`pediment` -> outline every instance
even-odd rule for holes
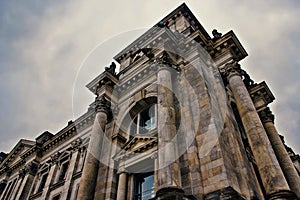
[[[21,155],[29,149],[33,147],[35,144],[35,142],[34,141],[24,140],[26,139],[21,139],[15,146],[2,163],[0,164],[0,168],[5,165],[6,166],[11,166],[20,161],[21,159],[20,155]]]
[[[115,160],[118,160],[125,157],[130,157],[136,154],[137,153],[141,153],[153,148],[157,146],[157,137],[152,136],[148,136],[138,135],[132,138],[126,143],[125,144],[121,150],[114,156]]]

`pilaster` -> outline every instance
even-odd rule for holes
[[[33,161],[28,164],[22,169],[21,168],[20,174],[23,176],[22,183],[14,199],[27,199],[30,194],[30,188],[33,182],[34,178],[35,174],[36,175],[38,168],[38,163],[34,161]]]
[[[41,199],[46,199],[48,198],[50,185],[51,185],[55,177],[55,172],[57,167],[57,163],[60,153],[58,153],[54,154],[51,158],[51,165],[46,181],[42,194]]]
[[[82,148],[82,142],[80,138],[79,138],[73,142],[72,143],[72,153],[70,163],[68,169],[68,170],[65,181],[63,188],[63,190],[62,194],[60,198],[61,200],[65,200],[68,199],[69,194],[70,194],[72,178],[76,165],[77,158],[79,153],[79,149]]]

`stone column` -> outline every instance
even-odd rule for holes
[[[125,200],[126,198],[127,182],[127,172],[125,168],[123,167],[118,171],[119,177],[118,183],[117,196],[117,200]]]
[[[102,97],[97,97],[95,102],[96,104],[96,114],[92,132],[90,137],[90,141],[86,158],[84,165],[79,188],[77,199],[80,200],[92,200],[94,195],[97,178],[99,163],[104,132],[110,110],[110,104],[103,95]]]
[[[291,159],[290,158],[288,153],[275,127],[274,122],[274,116],[268,107],[267,109],[262,110],[259,114],[264,126],[267,134],[272,146],[277,158],[282,170],[291,189],[300,199],[300,178]]]
[[[69,165],[65,181],[63,191],[61,195],[61,200],[66,200],[70,191],[71,184],[72,178],[76,166],[77,156],[78,158],[79,148],[80,148],[82,143],[80,138],[72,142],[72,154]]]
[[[167,53],[165,52],[162,58],[162,62],[159,67],[157,76],[158,92],[158,155],[158,190],[157,194],[158,198],[163,198],[164,193],[172,193],[171,196],[176,194],[181,191],[181,178],[180,169],[178,161],[177,148],[177,135],[175,121],[175,112],[173,98],[172,81],[171,72],[172,68],[172,64],[170,64],[170,59]]]
[[[27,165],[20,171],[20,175],[24,176],[23,177],[23,180],[19,190],[14,199],[27,199],[29,195],[31,186],[33,182],[35,176],[38,169],[38,163],[34,162],[32,162]]]
[[[245,72],[241,70],[240,65],[235,62],[227,64],[220,70],[223,76],[226,78],[231,89],[237,105],[238,111],[240,116],[251,148],[263,183],[268,199],[292,199],[293,193],[291,192],[289,187],[282,172],[273,150],[264,128],[257,113],[254,105],[251,99],[247,89],[241,77],[241,73],[243,73],[245,78]]]

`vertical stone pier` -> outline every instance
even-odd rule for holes
[[[172,65],[169,63],[165,63],[165,61],[168,61],[168,56],[165,51],[162,60],[163,58],[163,63],[160,63],[157,76],[158,92],[158,190],[156,194],[156,199],[166,199],[173,198],[177,199],[179,196],[183,195],[183,191],[181,188],[181,177],[179,164],[178,160],[177,149],[177,139],[175,121],[175,114],[173,98],[172,85],[172,79],[171,75]]]
[[[110,113],[110,104],[104,96],[96,97],[96,114],[94,123],[90,139],[87,155],[84,166],[80,183],[77,199],[80,200],[92,200],[94,195],[97,178],[98,172],[100,155],[102,146],[103,136],[107,122],[109,111]]]
[[[33,161],[28,164],[22,169],[22,173],[25,173],[24,176],[22,183],[18,192],[15,197],[15,199],[27,199],[29,195],[30,189],[31,184],[33,183],[34,177],[36,174],[38,168],[38,164],[35,162]]]
[[[248,91],[242,79],[241,75],[242,71],[239,64],[235,62],[227,64],[220,70],[224,78],[227,80],[232,92],[237,105],[238,111],[240,116],[251,148],[263,183],[266,193],[268,199],[295,199],[294,193],[290,191],[290,189],[277,160],[275,155],[262,123],[261,122],[255,107],[250,96]]]
[[[288,183],[292,191],[300,198],[300,178],[291,159],[290,158],[282,141],[275,127],[274,122],[274,116],[269,108],[267,107],[266,109],[262,110],[259,114],[265,128],[267,134],[272,146],[277,158],[280,165]]]

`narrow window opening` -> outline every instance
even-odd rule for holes
[[[67,170],[68,170],[69,162],[65,162],[61,164],[61,167],[59,176],[58,181],[63,181],[65,179]]]

